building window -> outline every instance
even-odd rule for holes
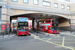
[[[39,4],[39,0],[34,0],[34,4],[38,5]]]
[[[64,9],[65,9],[65,7],[62,3],[61,5],[61,8]]]
[[[43,1],[43,6],[51,6],[51,2]]]
[[[51,2],[47,2],[47,4],[46,2],[47,6],[51,6]]]
[[[58,3],[54,3],[54,7],[57,8],[58,8]]]
[[[46,6],[46,2],[44,0],[43,5]]]
[[[12,2],[18,2],[18,0],[12,0]]]
[[[70,6],[67,6],[67,9],[70,10]]]
[[[64,1],[70,2],[70,0],[66,0]]]
[[[24,3],[28,3],[30,1],[28,0],[23,0]]]

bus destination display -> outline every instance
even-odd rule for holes
[[[28,26],[28,23],[26,22],[18,22],[18,26]]]

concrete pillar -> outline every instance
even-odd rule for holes
[[[75,15],[72,14],[71,19],[71,31],[73,31],[74,33],[75,29]],[[74,14],[75,14],[75,13],[74,12]]]
[[[6,35],[7,31],[6,24],[7,13],[7,9],[2,7],[1,18],[1,25],[5,25],[5,30],[2,30],[1,28],[1,30],[5,32]]]
[[[34,17],[32,20],[32,28],[34,31]]]
[[[75,31],[75,0],[72,0],[71,9],[71,27],[72,31]]]
[[[7,27],[7,33],[11,32],[10,31],[10,25],[11,27],[10,20],[10,10],[7,10],[7,15],[6,22],[8,23],[9,27]]]

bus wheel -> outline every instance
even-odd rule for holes
[[[31,35],[30,33],[29,36]]]
[[[48,33],[48,31],[45,32]]]

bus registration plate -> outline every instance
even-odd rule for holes
[[[23,33],[22,35],[24,35]]]

